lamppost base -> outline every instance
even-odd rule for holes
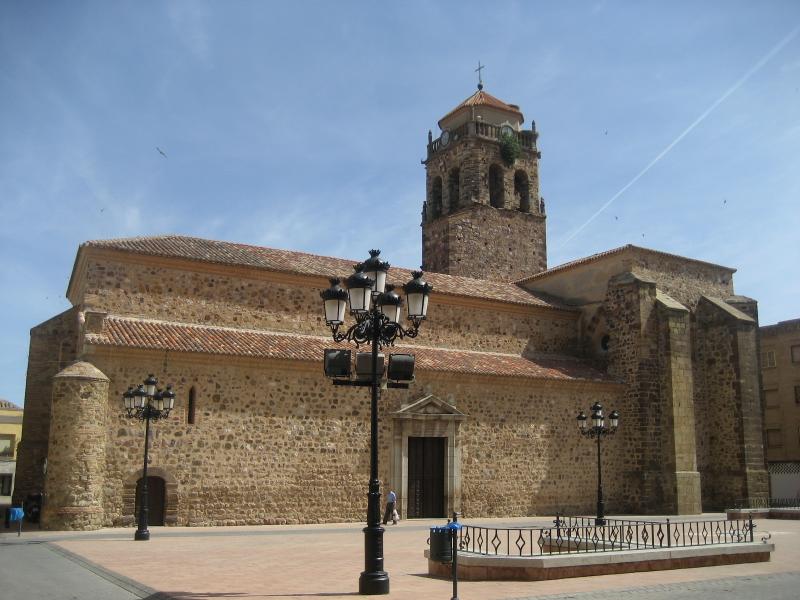
[[[596,518],[595,521],[595,525],[598,526],[605,526],[606,524],[606,519],[604,518]]]
[[[369,572],[365,571],[360,574],[359,583],[359,594],[364,595],[378,595],[389,594],[390,585],[388,572],[383,571]]]
[[[143,530],[145,531],[137,530],[135,533],[134,540],[139,541],[146,541],[150,539],[150,534],[149,530]]]

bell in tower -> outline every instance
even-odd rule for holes
[[[530,130],[523,130],[524,117],[517,105],[508,104],[484,91],[481,83],[477,91],[437,122],[441,132],[436,140],[429,131],[426,161],[426,201],[423,207],[422,235],[423,239],[423,270],[492,280],[515,281],[547,269],[544,207],[539,196],[537,133],[533,122]]]

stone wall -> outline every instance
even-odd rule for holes
[[[631,407],[618,391],[541,386],[536,384],[506,385],[491,381],[462,383],[444,380],[427,385],[425,389],[451,401],[469,417],[460,426],[461,441],[462,511],[469,518],[561,514],[594,514],[596,506],[596,442],[581,436],[576,427],[576,415],[598,400],[607,407],[630,415]],[[604,477],[604,495],[608,512],[625,512],[635,510],[640,500],[635,449],[642,443],[634,421],[625,421],[616,436],[603,440],[601,454]]]
[[[691,310],[695,308],[701,296],[705,295],[725,299],[733,294],[733,270],[683,258],[633,248],[634,265],[631,270],[641,278],[655,282],[658,288]]]
[[[28,494],[41,493],[44,489],[43,463],[48,451],[48,445],[52,391],[52,377],[76,359],[76,347],[78,339],[78,310],[72,308],[31,329],[25,397],[25,409],[23,419],[23,437],[19,448],[14,495],[14,503],[20,505]]]
[[[166,266],[154,267],[128,261],[88,260],[84,305],[87,310],[94,309],[120,315],[131,315],[163,320],[315,335],[327,335],[319,292],[323,284],[312,278],[285,281],[271,273],[265,273],[258,279],[216,272],[190,271]],[[567,353],[575,350],[578,315],[499,303],[459,304],[457,299],[435,295],[431,302],[424,337],[419,344],[510,353]]]
[[[364,518],[369,467],[369,401],[367,389],[334,387],[314,365],[221,358],[206,361],[193,357],[161,357],[140,351],[116,355],[113,351],[95,354],[91,360],[112,379],[106,411],[106,472],[104,498],[107,525],[131,523],[132,515],[126,513],[126,484],[140,468],[144,437],[143,424],[123,417],[120,397],[125,388],[153,371],[163,383],[174,382],[177,396],[175,413],[152,428],[151,466],[168,472],[177,482],[175,495],[177,524],[190,525],[358,521]],[[458,506],[470,516],[545,514],[557,509],[590,512],[594,508],[594,445],[577,434],[574,423],[576,411],[598,398],[628,411],[624,403],[618,403],[615,385],[583,389],[573,384],[555,385],[532,381],[504,381],[502,386],[495,379],[420,373],[411,390],[384,390],[380,405],[380,477],[386,486],[392,486],[392,413],[426,394],[438,394],[469,415],[461,425],[462,495]],[[638,469],[629,449],[638,442],[619,436],[604,446],[604,467],[620,475],[608,479],[607,490],[610,510],[627,510],[636,504],[635,486],[629,484]],[[187,424],[186,405],[190,388],[196,389],[196,424]]]
[[[512,209],[499,209],[479,204],[475,204],[456,213],[442,217],[423,227],[423,270],[491,280],[512,281],[547,269],[546,254],[545,220],[543,216],[518,212]]]

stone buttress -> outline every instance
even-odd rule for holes
[[[687,514],[700,513],[700,477],[696,465],[694,408],[688,309],[657,290],[655,284],[628,273],[613,277],[609,283],[604,309],[614,341],[608,352],[609,372],[626,382],[629,405],[636,406],[636,414],[624,415],[626,434],[636,436],[631,448],[632,462],[638,466],[641,496],[635,503],[642,511]]]

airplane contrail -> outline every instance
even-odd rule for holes
[[[586,221],[572,232],[558,245],[557,249],[562,247],[571,240],[603,212],[619,197],[633,185],[656,164],[675,146],[710,114],[714,110],[745,83],[800,32],[800,26],[798,26],[779,42],[763,57],[756,63],[732,86],[715,101],[707,109],[624,186],[607,201]]]

